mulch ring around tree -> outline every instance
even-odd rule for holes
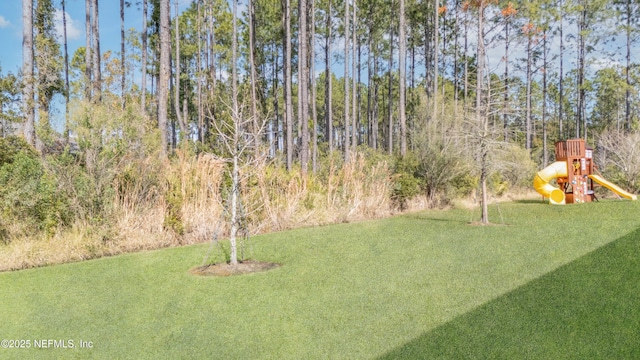
[[[264,262],[252,260],[246,260],[233,265],[226,263],[211,264],[197,267],[190,270],[190,274],[205,276],[213,276],[222,277],[247,274],[267,271],[279,267],[281,264]]]

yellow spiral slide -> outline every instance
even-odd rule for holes
[[[565,204],[565,195],[563,191],[556,187],[550,184],[550,181],[559,177],[567,177],[567,165],[565,161],[557,161],[538,172],[534,178],[533,186],[536,191],[545,197],[549,199],[551,204]]]

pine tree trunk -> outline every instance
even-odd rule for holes
[[[94,100],[101,101],[101,88],[102,84],[101,71],[101,55],[100,46],[99,23],[99,0],[93,0],[92,13],[92,26],[93,48],[93,92]]]
[[[124,111],[126,103],[125,88],[126,88],[125,83],[126,77],[125,54],[125,22],[124,24],[125,17],[125,0],[120,0],[120,9],[121,31],[121,106]]]
[[[334,148],[333,135],[332,102],[332,76],[330,67],[331,59],[331,48],[332,26],[331,16],[332,10],[332,0],[328,0],[328,7],[326,17],[326,30],[327,32],[325,40],[325,139],[328,143],[329,151],[332,152]]]
[[[174,0],[175,14],[174,23],[175,21],[175,41],[176,45],[175,54],[175,91],[174,100],[176,116],[180,130],[180,142],[186,141],[189,135],[186,123],[186,114],[180,111],[180,107],[181,101],[180,102],[181,65],[180,42],[179,15],[178,0]]]
[[[387,150],[389,155],[393,155],[393,108],[392,104],[393,102],[392,98],[393,78],[392,74],[393,64],[393,49],[394,37],[393,26],[390,32],[390,48],[389,59],[388,82],[388,112],[387,123],[388,127],[387,132]]]
[[[352,43],[352,77],[351,75],[352,87],[351,95],[352,103],[352,112],[351,110],[352,122],[351,132],[352,138],[352,148],[351,150],[354,155],[357,149],[358,141],[357,102],[357,85],[356,81],[357,67],[357,43],[356,39],[357,27],[357,5],[355,0],[354,0],[352,6]]]
[[[433,110],[432,121],[435,121],[437,117],[438,103],[438,95],[437,97],[438,91],[439,61],[438,55],[439,49],[439,16],[438,12],[439,2],[438,0],[434,0],[434,30],[433,28],[434,37],[433,58],[434,56],[433,65]]]
[[[62,10],[63,30],[64,54],[65,78],[65,118],[64,137],[67,144],[69,143],[70,128],[69,119],[69,110],[70,92],[69,69],[68,43],[67,32],[66,7],[66,1],[62,0],[61,3]]]
[[[197,13],[196,17],[197,21],[196,25],[197,37],[197,47],[198,47],[196,59],[197,65],[196,72],[197,70],[197,107],[198,111],[197,116],[198,123],[197,132],[197,138],[199,143],[203,144],[204,140],[204,128],[203,107],[202,84],[202,38],[201,19],[202,15],[201,10],[201,1],[197,1]]]
[[[510,24],[510,15],[508,15],[505,24],[505,52],[504,59],[505,63],[504,82],[503,112],[503,136],[505,142],[509,140],[508,128],[508,124],[509,94],[509,48],[510,40],[509,36]]]
[[[163,161],[167,158],[168,136],[167,130],[168,116],[168,96],[170,73],[170,26],[169,22],[170,14],[170,5],[169,0],[160,0],[160,68],[158,90],[158,124],[160,132],[161,142],[160,156]]]
[[[310,59],[309,64],[310,62],[311,86],[311,101],[312,131],[312,170],[315,175],[317,171],[317,164],[318,146],[317,139],[318,135],[317,112],[317,99],[315,68],[315,0],[310,0],[311,4],[310,45],[309,44]]]
[[[23,130],[25,140],[34,147],[36,143],[35,124],[35,110],[34,87],[34,47],[33,24],[33,0],[22,0],[23,40],[23,64],[22,68],[24,89],[23,87],[23,99],[25,116],[26,118]]]
[[[142,113],[146,116],[146,101],[147,91],[146,87],[147,71],[147,14],[148,10],[147,7],[148,5],[147,0],[143,0],[143,10],[142,41],[141,68],[141,109]]]
[[[405,158],[407,150],[407,140],[406,117],[406,113],[405,109],[406,105],[405,93],[406,83],[405,64],[406,58],[405,19],[405,7],[404,0],[400,0],[399,13],[399,77],[400,75],[399,84],[399,114],[400,136],[400,156]]]
[[[564,100],[563,93],[564,95],[563,85],[564,81],[563,68],[564,46],[563,27],[563,1],[561,0],[559,5],[560,13],[559,17],[560,21],[559,28],[559,52],[559,70],[558,91],[558,95],[559,99],[558,108],[559,134],[560,139],[564,139],[565,137],[563,126],[563,114]]]
[[[258,124],[257,96],[256,91],[257,82],[255,58],[255,52],[254,47],[256,46],[255,21],[255,0],[249,0],[249,10],[248,14],[249,18],[249,55],[250,77],[251,105],[251,112],[254,137],[255,141],[254,146],[254,154],[255,158],[259,157],[261,141],[260,131]]]
[[[308,111],[308,105],[309,101],[308,96],[308,66],[307,47],[308,43],[307,20],[308,9],[306,0],[299,0],[299,19],[298,60],[298,100],[300,112],[299,113],[299,122],[301,126],[300,143],[300,154],[301,172],[303,176],[306,176],[308,169],[309,146]]]
[[[625,74],[626,80],[625,103],[625,129],[627,132],[631,130],[631,88],[632,88],[630,72],[631,72],[631,46],[632,36],[631,32],[632,28],[631,19],[633,15],[631,9],[631,0],[627,0],[626,3],[626,61]]]
[[[345,162],[349,162],[350,138],[350,133],[349,128],[350,124],[349,109],[349,92],[350,88],[349,83],[349,41],[350,22],[349,13],[349,1],[345,0],[344,29],[345,34],[344,35],[345,44],[344,57],[344,122],[344,152]]]
[[[527,45],[527,51],[526,80],[526,103],[525,126],[525,149],[530,151],[532,148],[532,107],[531,103],[532,81],[533,54],[532,52],[533,34],[528,34]]]
[[[548,157],[547,136],[548,138],[547,129],[547,96],[548,92],[547,85],[547,73],[545,70],[543,73],[543,92],[542,115],[543,137],[543,165],[545,168],[548,164]],[[543,68],[546,69],[548,68],[547,57],[548,53],[547,42],[547,34],[546,29],[543,35]]]
[[[92,86],[93,88],[92,79],[93,69],[92,56],[93,47],[92,44],[92,24],[91,20],[92,8],[93,0],[85,0],[85,35],[86,33],[85,45],[85,100],[92,100]]]
[[[286,158],[287,170],[291,171],[293,163],[293,114],[292,91],[292,85],[291,62],[292,58],[291,39],[291,0],[285,0],[285,8],[283,12],[284,20],[284,26],[285,34],[284,45],[285,57],[284,61],[285,75],[285,86],[284,93],[285,101],[286,147]]]

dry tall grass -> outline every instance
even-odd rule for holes
[[[127,160],[111,184],[114,191],[107,221],[97,226],[80,221],[71,228],[60,232],[53,237],[21,238],[0,246],[0,271],[12,270],[87,259],[129,252],[210,241],[217,234],[220,239],[228,235],[229,225],[225,215],[225,162],[211,154],[191,155],[178,151],[175,158],[166,164],[159,164],[152,158]],[[355,154],[352,161],[342,165],[330,163],[323,175],[303,177],[299,170],[287,171],[273,164],[262,162],[243,170],[241,190],[246,219],[251,234],[283,230],[291,228],[382,217],[393,212],[389,197],[392,187],[391,172],[385,160],[370,165],[363,154]],[[179,204],[178,217],[184,231],[180,234],[165,226],[165,218],[175,204]]]

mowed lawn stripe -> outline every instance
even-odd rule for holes
[[[503,219],[505,224],[492,226],[468,225],[478,214],[468,210],[429,211],[374,221],[302,229],[253,237],[250,246],[254,258],[283,264],[279,268],[263,273],[227,278],[207,278],[191,275],[187,270],[200,264],[209,247],[201,245],[132,254],[78,263],[0,274],[0,338],[31,339],[72,339],[77,345],[72,349],[0,349],[1,358],[184,358],[374,358],[390,352],[438,327],[629,233],[640,227],[640,207],[637,202],[611,202],[555,207],[536,202],[504,204],[491,206],[491,220]],[[93,349],[78,348],[79,340],[93,342]]]

